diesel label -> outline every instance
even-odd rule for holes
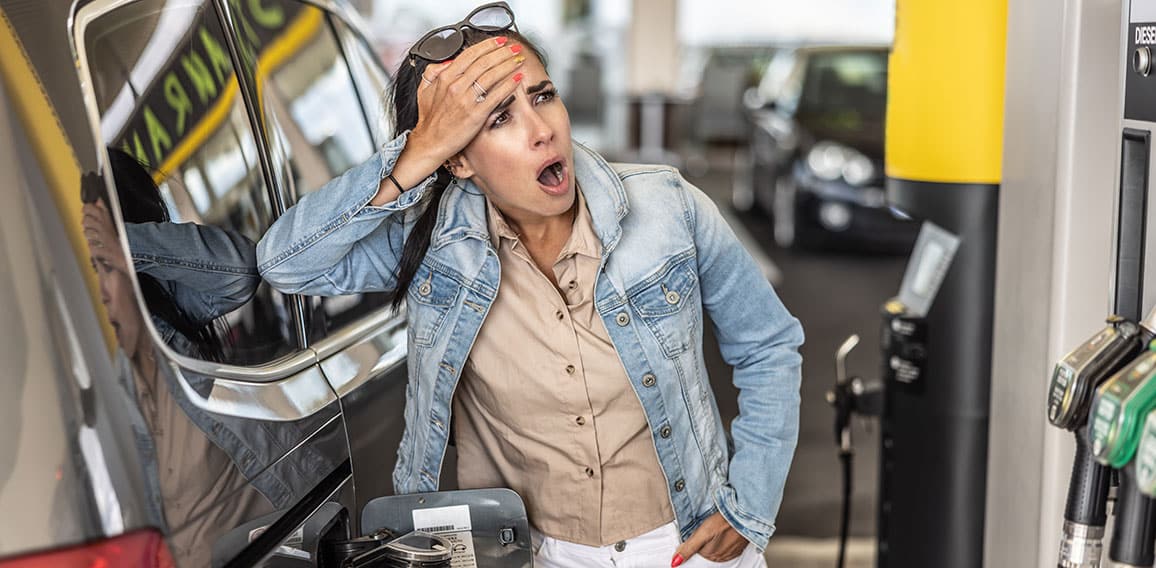
[[[1137,45],[1156,44],[1156,25],[1147,25],[1145,26],[1137,26],[1135,30],[1135,44]]]

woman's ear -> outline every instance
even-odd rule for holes
[[[446,161],[445,166],[457,179],[466,179],[472,177],[476,172],[472,167],[469,160],[461,152]]]

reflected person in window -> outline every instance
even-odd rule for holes
[[[261,468],[272,455],[254,458],[253,452],[270,454],[261,437],[207,413],[190,402],[153,342],[136,299],[129,271],[134,269],[152,322],[167,342],[185,354],[208,359],[218,358],[222,347],[212,322],[250,297],[259,280],[250,275],[231,281],[220,276],[218,268],[228,266],[239,272],[254,259],[253,244],[242,237],[233,237],[216,227],[168,222],[168,215],[155,183],[141,164],[119,150],[110,150],[110,159],[132,256],[125,255],[111,214],[103,179],[92,173],[82,178],[83,228],[107,313],[119,346],[116,359],[117,377],[130,403],[130,417],[139,453],[150,458],[144,470],[152,523],[168,531],[175,558],[179,566],[209,566],[212,542],[231,528],[291,501],[283,482],[269,476],[251,485],[256,468],[243,469],[237,464],[247,462]],[[227,495],[233,504],[227,511],[215,505]],[[203,272],[222,285],[223,292],[215,292]],[[198,378],[190,374],[187,378],[194,386]]]
[[[761,566],[797,438],[802,332],[708,197],[667,166],[613,164],[571,139],[569,117],[546,69],[542,52],[515,30],[509,7],[499,2],[478,8],[460,23],[433,31],[414,46],[398,71],[392,93],[397,136],[373,158],[301,200],[273,225],[257,246],[261,275],[282,292],[322,295],[388,290],[407,305],[409,348],[406,424],[394,473],[394,485],[401,494],[437,490],[451,429],[456,443],[461,487],[512,487],[524,498],[531,524],[544,536],[534,562],[539,566],[696,565],[708,560],[731,566]],[[724,358],[733,366],[741,415],[732,423],[733,449],[718,414],[703,360],[703,309],[711,316]]]

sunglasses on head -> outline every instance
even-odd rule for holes
[[[464,19],[457,23],[437,28],[424,35],[409,51],[411,65],[416,65],[415,58],[421,58],[433,63],[444,61],[455,56],[463,47],[465,39],[462,29],[469,28],[487,33],[500,32],[511,28],[517,31],[512,10],[506,2],[494,2],[480,6],[469,13]]]

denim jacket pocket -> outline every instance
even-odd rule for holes
[[[433,342],[447,315],[457,302],[463,288],[456,279],[439,269],[422,263],[408,290],[407,297],[408,324],[410,333],[415,344],[428,348]]]
[[[656,338],[668,358],[675,358],[690,348],[691,338],[696,311],[694,307],[698,302],[698,278],[694,268],[694,257],[690,255],[679,255],[626,293],[629,302]]]

